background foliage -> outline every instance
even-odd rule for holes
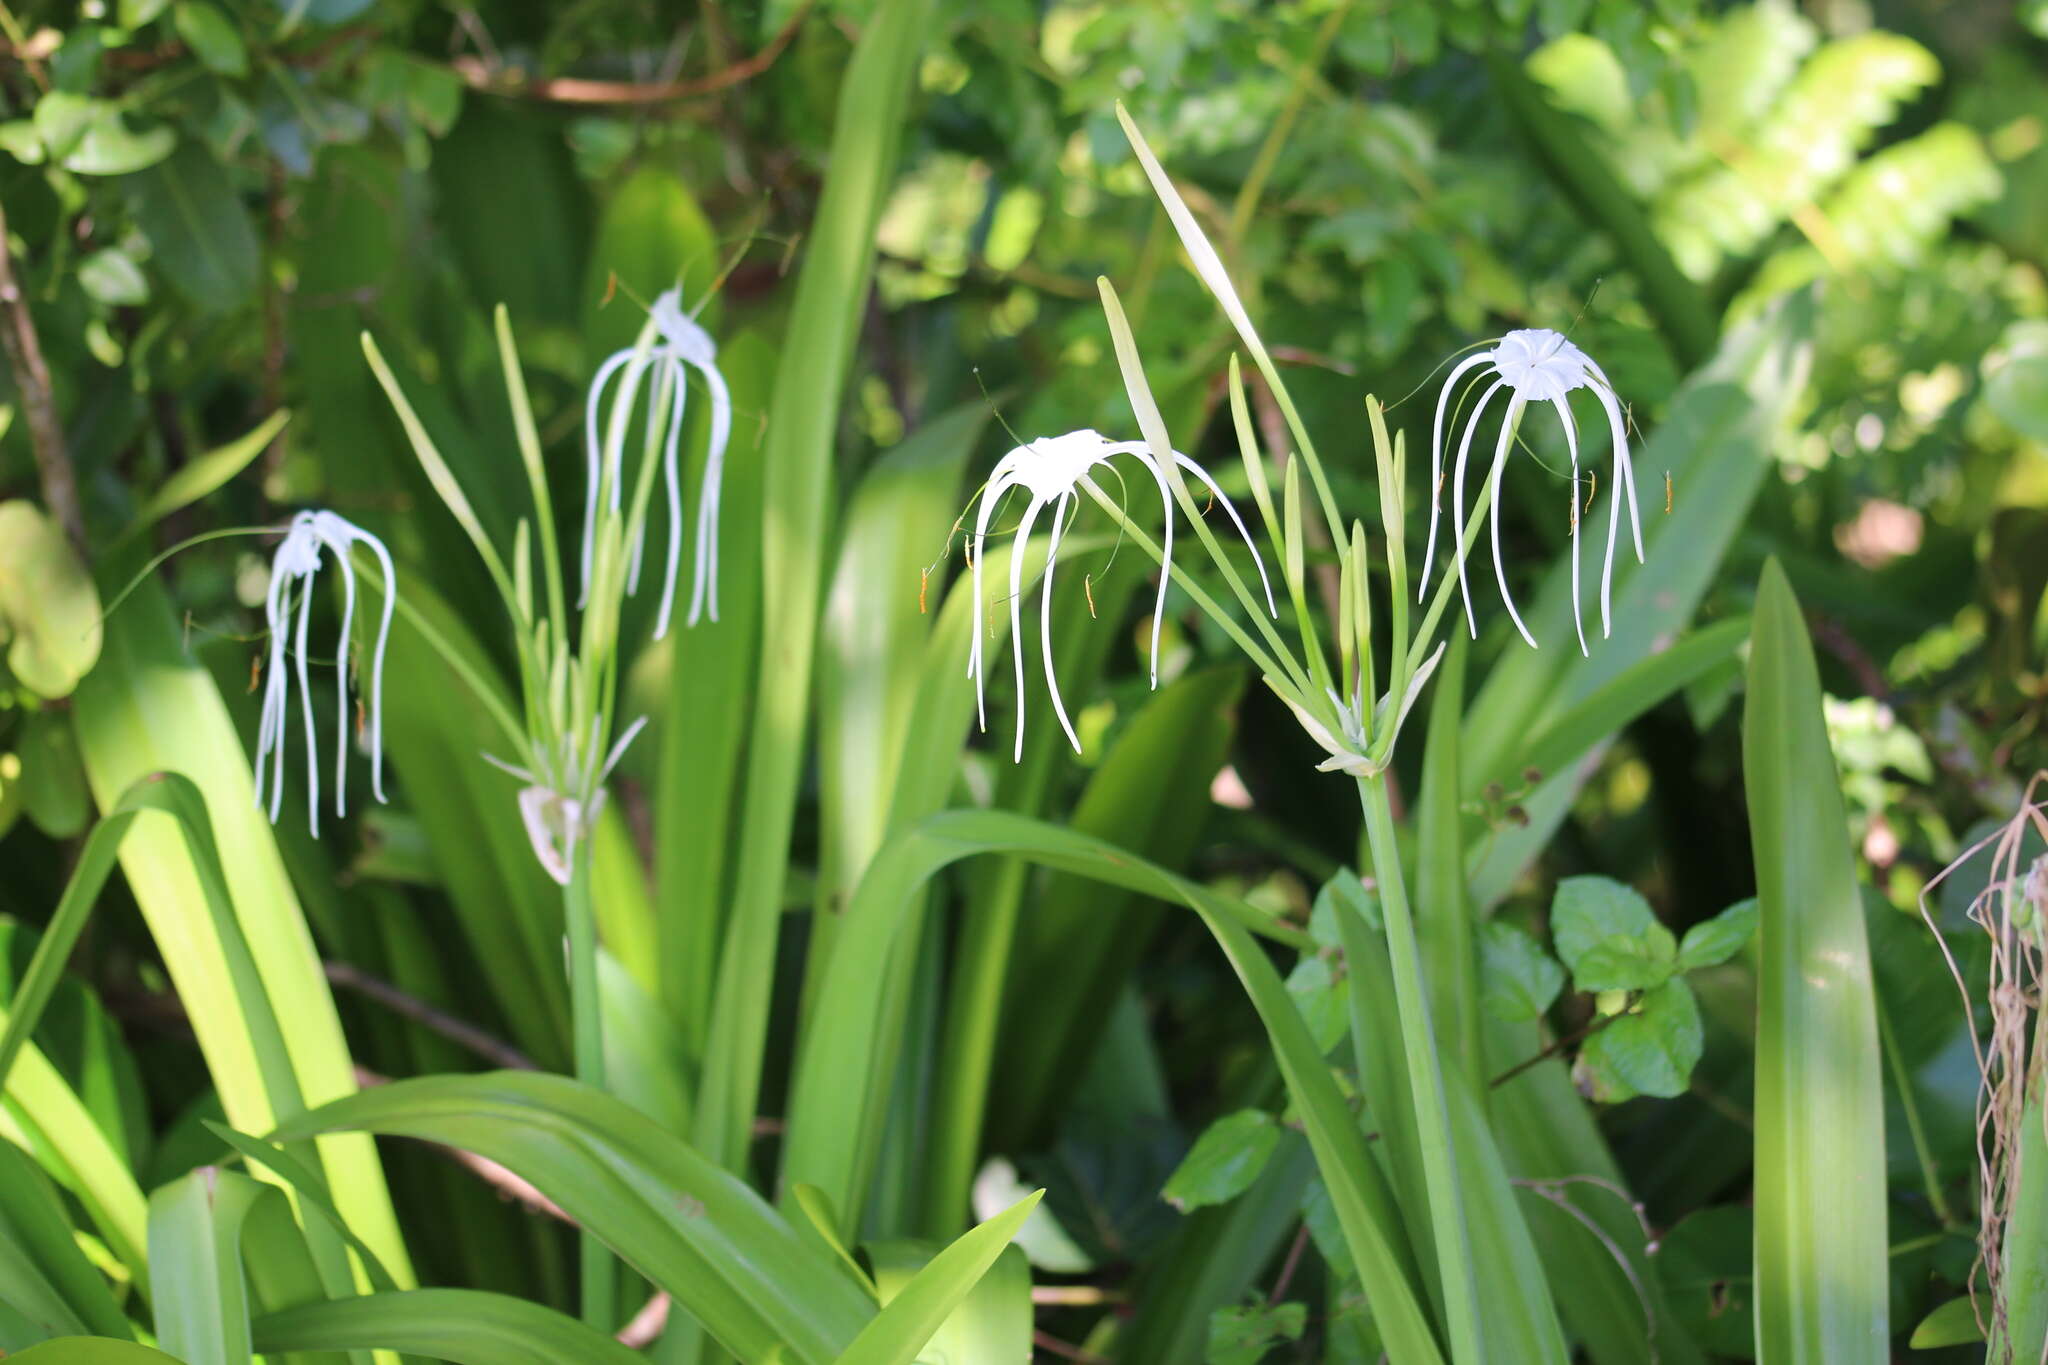
[[[628,692],[653,723],[621,768],[597,867],[615,1093],[774,1197],[783,1121],[802,1100],[803,1019],[834,989],[825,968],[884,840],[949,805],[1038,814],[1116,844],[1314,936],[1285,981],[1318,1047],[1355,1033],[1329,879],[1363,860],[1356,807],[1307,771],[1322,756],[1178,594],[1156,697],[1144,669],[1148,563],[1101,540],[1057,601],[1078,757],[1044,723],[1014,767],[1007,689],[966,749],[947,527],[1012,433],[1134,432],[1094,284],[1116,280],[1176,443],[1209,459],[1229,452],[1228,328],[1190,270],[1114,119],[1120,99],[1153,141],[1258,317],[1349,508],[1378,505],[1359,403],[1375,392],[1408,435],[1412,541],[1426,490],[1417,453],[1445,356],[1512,326],[1565,329],[1607,368],[1643,436],[1644,516],[1686,551],[1583,672],[1557,629],[1532,656],[1493,618],[1434,700],[1427,744],[1451,774],[1433,794],[1416,724],[1393,779],[1424,859],[1433,799],[1477,933],[1472,1056],[1499,1073],[1541,1053],[1548,1088],[1498,1086],[1498,1100],[1612,1154],[1599,1190],[1561,1188],[1533,1151],[1503,1150],[1543,1247],[1576,1234],[1615,1302],[1563,1316],[1572,1342],[1600,1360],[1751,1354],[1759,1117],[1756,906],[1770,857],[1744,817],[1744,640],[1767,558],[1781,563],[1813,637],[1875,981],[1885,1123],[1888,1320],[1897,1341],[1970,1284],[1978,1226],[1971,1028],[1917,908],[1928,879],[2014,809],[2048,754],[2048,13],[2032,1],[1350,0],[936,5],[920,31],[899,157],[883,157],[874,290],[821,326],[793,282],[836,225],[818,218],[855,41],[889,8],[870,0],[524,5],[343,0],[19,0],[2,10],[0,198],[14,283],[0,386],[0,495],[0,536],[0,998],[10,999],[96,828],[146,772],[175,767],[217,801],[246,787],[265,560],[250,541],[185,552],[105,623],[55,541],[73,536],[105,603],[157,547],[320,504],[385,535],[413,601],[487,676],[510,676],[491,588],[422,473],[358,349],[370,331],[500,544],[524,507],[490,310],[509,310],[559,508],[578,499],[583,385],[678,275],[717,336],[738,411],[727,494],[728,618],[632,659]],[[874,1025],[896,1100],[870,1113],[840,1219],[882,1281],[889,1238],[953,1238],[1038,1186],[1048,1193],[1025,1227],[1041,1346],[1136,1360],[1374,1359],[1380,1342],[1266,1030],[1203,922],[1076,866],[984,857],[912,882]],[[169,918],[203,847],[151,815],[137,829],[9,1088],[0,1130],[30,1151],[132,1293],[189,1169],[224,1156],[209,1121],[256,1133],[367,1080],[569,1060],[558,902],[527,852],[503,781],[472,759],[489,734],[419,634],[399,631],[387,681],[393,800],[322,832],[214,815],[225,894],[267,928],[182,937]],[[573,1306],[573,1244],[560,1226],[451,1173],[444,1153],[352,1136],[318,1139],[345,1216],[399,1278]],[[758,548],[777,383],[837,385],[828,356],[851,346],[808,546]],[[785,593],[805,593],[786,841],[737,852],[742,817],[781,781],[760,762]],[[1508,474],[1517,583],[1536,584],[1565,548],[1560,436],[1534,428]],[[720,945],[751,898],[761,902],[758,1066],[726,1074]],[[1629,709],[1569,711],[1688,626],[1707,661]],[[1983,875],[1939,887],[1934,918],[1972,971],[1983,939],[1964,916]],[[416,1346],[265,1319],[278,1350]],[[290,1057],[242,1058],[268,990]],[[1287,445],[1271,395],[1252,386],[1258,431]],[[246,1183],[252,1239],[275,1186]],[[25,309],[43,362],[19,351]]]

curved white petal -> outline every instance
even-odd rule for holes
[[[1162,500],[1164,522],[1162,535],[1161,568],[1150,642],[1150,684],[1155,690],[1158,684],[1158,661],[1164,611],[1171,577],[1174,513],[1174,502],[1165,475],[1146,442],[1124,442],[1105,447],[1104,456],[1117,453],[1129,454],[1140,461],[1153,475]]]
[[[1014,475],[999,464],[995,473],[981,491],[970,568],[972,578],[974,623],[967,674],[976,681],[978,728],[986,732],[985,695],[985,676],[983,664],[985,625],[982,570],[987,532],[997,504],[1015,486]]]
[[[1641,544],[1639,511],[1636,506],[1632,470],[1626,451],[1625,423],[1612,390],[1603,383],[1591,386],[1608,416],[1614,451],[1614,476],[1612,480],[1609,533],[1604,558],[1601,594],[1603,638],[1611,634],[1611,587],[1614,546],[1619,533],[1621,503],[1625,497],[1629,504],[1635,533],[1635,544],[1639,562],[1644,558]]]
[[[663,477],[669,519],[667,568],[653,638],[659,639],[664,636],[670,620],[681,561],[683,510],[680,465],[680,445],[686,405],[687,372],[681,363],[671,360],[668,364],[672,387],[669,420],[663,451]]]
[[[1468,630],[1473,638],[1477,637],[1476,616],[1472,604],[1466,570],[1466,556],[1463,541],[1465,475],[1474,433],[1492,397],[1506,385],[1506,381],[1497,379],[1484,393],[1467,420],[1454,464],[1453,477],[1453,533],[1458,539],[1452,550],[1456,562],[1460,588],[1468,621]]]
[[[1429,488],[1431,507],[1430,527],[1418,587],[1418,603],[1426,596],[1441,512],[1442,454],[1442,429],[1449,399],[1459,379],[1470,370],[1492,360],[1491,349],[1470,356],[1456,366],[1445,380],[1436,410],[1431,449],[1431,468]]]
[[[1498,586],[1511,619],[1524,640],[1532,649],[1538,646],[1519,615],[1508,586],[1500,543],[1500,503],[1505,463],[1525,401],[1518,396],[1511,400],[1504,420],[1493,463],[1491,504],[1489,516],[1493,557]]]
[[[704,363],[698,367],[705,380],[712,406],[705,469],[700,483],[695,550],[695,583],[688,620],[693,626],[706,611],[714,624],[718,619],[718,531],[723,459],[728,445],[732,421],[732,404],[727,382],[714,364]]]
[[[1064,708],[1057,677],[1052,642],[1053,575],[1065,523],[1074,507],[1076,495],[1069,493],[1061,497],[1053,506],[1053,516],[1046,562],[1039,587],[1041,598],[1041,639],[1043,666],[1057,719],[1076,753],[1080,753],[1082,747]],[[1015,759],[1021,761],[1021,725]]]
[[[308,675],[307,640],[312,608],[312,577],[308,574],[300,593],[297,624],[295,634],[296,672],[303,715],[306,744],[309,811],[309,827],[314,837],[318,837],[318,796],[319,790],[316,733]]]
[[[344,584],[344,607],[337,647],[337,701],[338,719],[335,812],[337,819],[346,816],[345,787],[349,735],[348,708],[349,656],[352,640],[351,629],[356,597],[355,573],[349,559],[349,547],[345,539],[340,544],[328,543]]]
[[[1046,503],[1034,494],[1026,510],[1015,535],[1009,569],[1009,604],[1011,631],[1011,647],[1014,659],[1017,691],[1017,715],[1015,761],[1021,761],[1025,719],[1028,710],[1021,619],[1022,574],[1029,534],[1037,516]]]
[[[583,536],[580,559],[582,583],[578,601],[579,608],[587,605],[595,544],[599,491],[604,478],[600,465],[602,449],[598,434],[598,416],[603,391],[614,375],[633,358],[632,349],[615,353],[602,364],[592,382],[586,402],[585,426],[586,444],[586,489]]]
[[[1561,396],[1551,400],[1560,415],[1569,451],[1571,468],[1569,529],[1571,573],[1571,591],[1575,628],[1583,656],[1589,657],[1583,630],[1580,585],[1579,529],[1577,472],[1578,468],[1578,443],[1574,419],[1567,399]]]
[[[1190,458],[1176,451],[1173,456],[1178,466],[1194,474],[1224,507],[1229,517],[1253,555],[1269,607],[1269,612],[1277,618],[1277,608],[1263,562],[1244,522],[1228,497],[1205,470]]]

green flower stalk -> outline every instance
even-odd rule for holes
[[[1269,621],[1194,507],[1115,290],[1106,279],[1098,283],[1128,397],[1162,480],[1195,529],[1250,625],[1209,596],[1113,506],[1111,512],[1243,650],[1327,757],[1318,767],[1352,775],[1359,792],[1395,987],[1405,1069],[1416,1121],[1450,1358],[1482,1359],[1479,1298],[1452,1120],[1452,1088],[1478,1082],[1442,1060],[1434,1034],[1426,974],[1405,884],[1386,774],[1400,730],[1443,652],[1436,631],[1490,505],[1494,511],[1496,572],[1507,595],[1497,547],[1500,480],[1521,411],[1528,402],[1551,401],[1564,419],[1576,471],[1576,431],[1564,396],[1575,387],[1592,388],[1615,428],[1615,498],[1633,497],[1618,405],[1604,375],[1559,333],[1514,332],[1459,367],[1453,380],[1486,365],[1493,382],[1467,422],[1455,466],[1457,516],[1464,517],[1464,469],[1476,421],[1497,391],[1509,390],[1509,416],[1482,489],[1450,548],[1457,574],[1443,573],[1432,598],[1427,579],[1437,534],[1433,523],[1418,602],[1429,602],[1412,632],[1405,538],[1405,446],[1389,436],[1380,405],[1366,400],[1377,473],[1389,611],[1384,688],[1379,678],[1366,527],[1343,518],[1310,436],[1219,257],[1135,125],[1119,106],[1121,124],[1192,265],[1232,324],[1275,399],[1299,453],[1288,458],[1277,506],[1249,418],[1237,359],[1230,361],[1231,406],[1247,478],[1280,562],[1294,617],[1294,639],[1288,639]],[[1307,596],[1304,469],[1337,556],[1338,580],[1333,660]],[[1433,448],[1433,483],[1442,477],[1442,416]],[[1507,597],[1517,628],[1529,635]]]
[[[374,341],[365,333],[363,348],[432,484],[471,540],[504,601],[514,635],[522,698],[520,717],[494,709],[513,757],[483,756],[522,785],[515,799],[537,861],[563,889],[576,1076],[602,1089],[605,1079],[597,979],[597,937],[592,899],[591,840],[605,801],[605,783],[646,720],[618,726],[621,608],[637,579],[657,469],[668,471],[671,520],[670,559],[657,633],[667,625],[679,560],[677,453],[686,362],[713,376],[709,338],[678,310],[672,294],[662,296],[632,349],[606,361],[593,386],[588,413],[593,442],[600,393],[617,377],[603,440],[591,447],[582,593],[572,620],[537,431],[504,307],[495,314],[497,341],[534,512],[517,525],[510,568],[486,534],[461,488],[406,399]],[[608,1332],[616,1309],[616,1267],[608,1251],[588,1234],[582,1242],[584,1320]],[[647,419],[631,498],[621,488],[630,421],[643,384],[649,385]],[[698,607],[715,594],[715,572],[699,543]],[[721,382],[714,384],[714,441],[730,425]],[[702,505],[716,524],[716,450]]]

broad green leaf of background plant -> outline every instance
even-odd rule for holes
[[[1756,1044],[1755,1157],[1757,1348],[1760,1358],[1776,1362],[1884,1361],[1889,1351],[1885,1133],[1871,970],[1847,822],[1822,713],[1817,671],[1800,607],[1776,561],[1767,564],[1758,595],[1743,724],[1744,770],[1758,885],[1758,1019]]]
[[[49,700],[68,696],[97,660],[102,643],[101,604],[95,585],[61,530],[34,505],[20,499],[0,503],[0,641],[7,644],[6,665],[16,680],[35,694]]]

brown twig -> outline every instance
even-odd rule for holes
[[[597,80],[569,77],[526,79],[506,76],[481,59],[466,56],[455,58],[452,69],[473,87],[486,91],[569,104],[658,104],[710,95],[755,78],[771,67],[793,40],[816,1],[806,0],[760,51],[707,75],[688,79],[648,83]]]
[[[1612,1014],[1599,1016],[1585,1027],[1555,1040],[1535,1054],[1494,1077],[1490,1082],[1490,1087],[1499,1087],[1540,1063],[1558,1054],[1565,1049],[1590,1037],[1628,1014],[1629,1010],[1623,1009]]]
[[[1304,1253],[1310,1237],[1310,1228],[1305,1220],[1296,1233],[1268,1299],[1269,1304],[1277,1304],[1281,1302]]]
[[[22,401],[46,506],[82,556],[87,548],[82,508],[53,395],[52,382],[25,293],[17,281],[4,210],[0,208],[0,309],[6,316],[0,326],[0,347],[4,349]]]
[[[1087,1365],[1111,1365],[1107,1359],[1093,1354],[1041,1331],[1033,1330],[1033,1345],[1042,1351]]]
[[[538,1070],[536,1064],[523,1053],[472,1024],[452,1015],[345,961],[327,961],[322,965],[329,983],[351,989],[499,1066],[519,1070]]]

